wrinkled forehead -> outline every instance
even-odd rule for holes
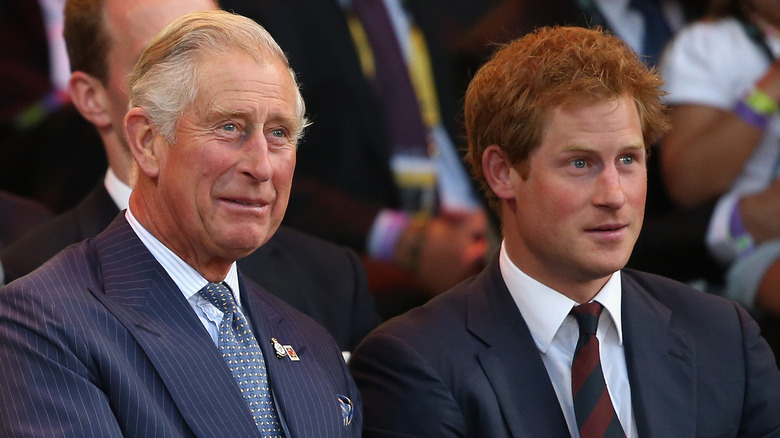
[[[272,57],[263,59],[259,62],[254,58],[242,52],[233,53],[229,52],[216,56],[205,56],[199,64],[195,85],[198,93],[187,109],[205,120],[233,117],[250,121],[259,121],[267,119],[278,119],[295,132],[303,128],[299,105],[300,94],[288,67],[279,60]]]
[[[208,96],[221,86],[221,82],[227,79],[240,79],[251,88],[253,82],[261,86],[275,86],[287,89],[293,93],[296,100],[300,95],[294,74],[287,64],[286,58],[281,59],[270,51],[264,49],[254,50],[246,50],[242,48],[231,48],[229,49],[208,49],[200,51],[193,56],[191,64],[196,82],[198,97]],[[237,75],[236,68],[239,64],[243,67],[242,74]]]

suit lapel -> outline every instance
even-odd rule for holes
[[[569,433],[555,393],[533,339],[501,277],[496,258],[475,281],[469,294],[467,323],[470,331],[489,347],[479,354],[478,358],[497,398],[513,436],[569,437]],[[694,350],[681,333],[670,326],[671,311],[642,290],[639,284],[623,275],[623,319],[625,352],[635,418],[639,435],[645,437],[694,436],[696,416]]]
[[[555,437],[569,437],[569,432],[559,402],[531,334],[502,279],[497,257],[475,281],[468,295],[467,322],[470,331],[489,346],[478,355],[478,359],[492,387],[512,435],[516,437],[534,436]]]
[[[259,433],[239,392],[225,389],[235,387],[235,382],[208,334],[176,285],[139,240],[124,218],[120,216],[110,227],[93,242],[104,283],[104,291],[92,291],[96,297],[130,332],[149,359],[184,418],[196,436],[202,437],[225,436],[252,436]],[[206,415],[211,412],[219,413],[219,415]]]
[[[696,401],[695,370],[693,357],[695,351],[682,334],[671,326],[671,311],[643,290],[639,284],[623,273],[622,280],[622,303],[625,355],[632,396],[632,404],[639,435],[644,437],[695,436]]]
[[[322,388],[330,383],[323,377],[323,372],[316,357],[306,355],[311,348],[310,342],[318,342],[313,333],[300,330],[289,318],[285,318],[279,307],[280,303],[268,292],[255,284],[242,279],[241,288],[245,312],[252,323],[258,343],[263,353],[277,408],[282,416],[290,436],[296,437],[307,436],[332,436],[325,430],[327,425],[331,426],[329,430],[349,430],[340,426],[341,414],[334,390]],[[300,361],[292,361],[287,357],[278,358],[272,346],[271,338],[276,338],[280,344],[291,345],[299,356]],[[324,430],[311,430],[311,425],[317,425]]]

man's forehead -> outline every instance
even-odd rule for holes
[[[260,59],[241,51],[234,51],[226,53],[200,53],[194,65],[195,80],[198,86],[198,96],[214,100],[221,98],[234,99],[246,93],[252,93],[268,94],[281,93],[284,89],[296,86],[291,76],[279,61],[269,58]]]
[[[203,64],[199,65],[197,77],[198,91],[196,101],[201,110],[208,117],[231,116],[250,118],[257,117],[259,112],[271,111],[267,115],[279,112],[281,116],[294,115],[296,107],[297,88],[290,74],[280,61],[257,63],[250,57],[243,58],[242,64],[249,67],[239,73],[236,68],[237,63],[226,62],[221,58],[206,57]]]

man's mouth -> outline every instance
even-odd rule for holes
[[[226,202],[237,205],[256,208],[262,208],[267,206],[271,203],[261,199],[248,199],[244,198],[240,199],[234,198],[221,198]]]
[[[612,232],[619,231],[623,229],[627,228],[628,224],[607,224],[587,229],[586,231],[591,232]]]
[[[250,206],[261,207],[262,205],[266,205],[263,203],[258,203],[248,202],[237,200],[229,200],[230,202],[237,203],[237,204]]]

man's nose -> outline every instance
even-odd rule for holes
[[[270,160],[268,145],[265,135],[261,132],[252,135],[242,147],[243,156],[239,164],[239,170],[244,173],[259,181],[265,181],[271,179],[273,172]]]
[[[626,197],[621,176],[615,165],[607,165],[602,171],[597,179],[594,197],[594,204],[614,209],[618,209],[624,205],[626,201]]]

